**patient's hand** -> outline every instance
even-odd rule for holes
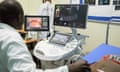
[[[90,71],[90,69],[89,66],[86,61],[82,60],[78,61],[72,64],[68,65],[69,72],[87,72],[86,70],[89,70],[88,72]]]

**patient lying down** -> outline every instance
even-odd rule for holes
[[[90,68],[91,66],[91,72],[120,72],[120,65],[110,60],[102,60],[93,64],[91,64]]]
[[[76,62],[73,64],[69,66],[70,70],[70,72],[120,72],[120,56],[116,55],[107,55],[103,56],[103,58],[100,58],[102,59],[92,64],[88,64],[87,61],[83,60],[81,60],[77,62]],[[80,66],[81,64],[81,68]],[[80,68],[77,68],[78,67]]]
[[[95,63],[90,65],[91,71],[92,72],[120,72],[120,60],[119,62],[120,58],[118,61],[118,59],[120,56],[114,55],[107,55],[105,56],[99,61]]]

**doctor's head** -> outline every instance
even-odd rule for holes
[[[1,2],[0,5],[0,22],[5,23],[15,28],[21,28],[23,23],[24,17],[24,13],[22,8],[20,4],[15,0],[5,0]]]
[[[43,0],[43,3],[47,2],[47,1],[51,3],[52,3],[52,0]]]

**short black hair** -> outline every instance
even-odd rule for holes
[[[16,27],[20,27],[20,25],[22,25],[24,19],[24,12],[23,12],[23,9],[22,6],[20,5],[20,3],[15,0],[5,0],[0,3],[0,22],[2,22],[10,25],[16,28]],[[18,23],[14,23],[14,20],[17,20],[16,22]],[[20,20],[20,19],[22,19]],[[13,24],[14,23],[14,24]]]

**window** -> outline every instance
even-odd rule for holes
[[[113,5],[120,5],[120,0],[113,0]]]
[[[120,10],[120,0],[113,0],[113,5],[115,5],[115,10]]]
[[[116,5],[115,8],[115,10],[120,10],[120,5]]]
[[[97,0],[85,0],[85,4],[94,5],[95,5],[95,1]]]
[[[110,4],[110,0],[99,0],[98,4],[101,5],[109,5]]]

